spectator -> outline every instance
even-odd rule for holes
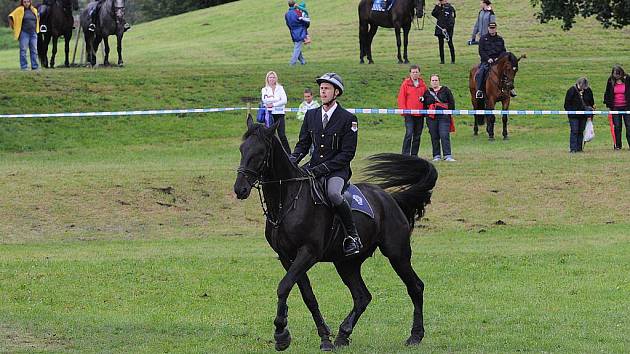
[[[267,109],[271,110],[274,123],[279,121],[279,125],[277,129],[278,136],[287,153],[291,152],[289,144],[286,136],[285,127],[285,106],[287,102],[287,97],[283,86],[278,83],[278,76],[274,71],[270,71],[266,74],[265,85],[261,90],[261,96],[262,102],[266,105]]]
[[[440,58],[440,63],[445,64],[444,55],[444,40],[446,40],[450,50],[451,64],[455,64],[455,51],[453,41],[453,37],[456,14],[455,8],[449,3],[449,0],[438,0],[438,5],[437,3],[432,12],[432,16],[436,18],[437,21],[435,29],[435,35],[438,39]]]
[[[568,89],[565,97],[564,108],[568,111],[589,111],[594,109],[594,100],[592,91],[586,78],[579,78],[574,86]],[[583,151],[584,130],[585,130],[587,120],[591,120],[593,116],[569,114],[568,116],[570,127],[570,153],[575,153]]]
[[[615,65],[612,70],[611,76],[608,80],[604,97],[604,102],[609,109],[620,111],[626,111],[630,110],[630,75],[627,75],[621,66]],[[622,147],[621,141],[622,125],[622,119],[625,125],[627,142],[630,148],[630,116],[626,113],[612,115],[612,120],[614,136],[614,149],[619,151]]]
[[[401,84],[398,96],[398,108],[410,110],[412,109],[417,110],[423,109],[423,104],[420,100],[427,88],[423,80],[420,75],[420,69],[418,65],[411,65],[409,72],[409,77],[405,78]],[[420,142],[424,121],[424,116],[420,114],[403,114],[406,131],[403,142],[402,149],[402,154],[414,156],[418,156]]]
[[[439,161],[442,157],[441,151],[445,161],[452,162],[456,161],[452,156],[450,137],[450,132],[455,130],[451,115],[443,114],[430,114],[427,123],[431,137],[433,154],[433,161]],[[430,80],[430,88],[424,94],[423,99],[425,106],[432,110],[451,110],[455,109],[455,103],[453,95],[448,87],[440,85],[440,79],[438,75],[432,74]]]
[[[14,11],[10,13],[8,21],[10,27],[13,31],[15,40],[19,41],[20,68],[24,71],[28,70],[28,65],[26,53],[30,50],[31,70],[39,70],[37,47],[37,33],[39,33],[39,17],[37,9],[33,6],[31,0],[21,0],[20,4]]]
[[[472,34],[471,39],[468,43],[469,45],[478,44],[477,35],[481,38],[488,33],[488,25],[492,22],[496,22],[496,17],[491,5],[492,4],[490,0],[480,0],[480,10],[475,24],[473,30]]]
[[[311,109],[318,108],[320,105],[317,100],[313,99],[313,94],[311,89],[310,88],[306,88],[303,93],[303,96],[304,100],[300,105],[298,111],[297,116],[296,116],[298,120],[303,121],[306,111],[310,110]]]
[[[290,32],[294,46],[293,54],[290,61],[290,65],[295,65],[299,61],[302,65],[307,64],[302,53],[302,46],[307,37],[307,29],[310,24],[310,18],[302,16],[302,12],[296,7],[296,0],[288,0],[289,9],[285,15],[285,20]]]

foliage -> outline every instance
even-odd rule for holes
[[[622,28],[630,24],[630,1],[626,0],[574,0],[570,1],[562,0],[531,0],[533,7],[540,6],[540,11],[536,15],[542,24],[554,19],[560,19],[563,21],[562,28],[565,30],[570,30],[575,22],[575,16],[589,17],[595,15],[597,20],[601,22],[604,27]]]

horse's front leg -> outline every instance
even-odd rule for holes
[[[50,68],[54,68],[55,64],[55,58],[57,53],[58,37],[54,37],[52,38],[53,44],[50,62]]]
[[[507,128],[508,122],[508,116],[507,114],[503,114],[502,116],[503,130],[502,132],[504,141],[505,140],[509,140]],[[502,102],[502,108],[504,111],[508,111],[510,102],[509,98],[503,101]]]
[[[319,306],[315,295],[312,288],[307,274],[305,273],[297,282],[299,288],[304,302],[311,313],[317,328],[318,334],[321,339],[320,349],[323,351],[332,351],[334,348],[330,338],[331,334],[330,328],[326,323],[319,309]],[[286,271],[290,270],[291,263],[282,259],[281,261]]]
[[[104,35],[103,39],[105,55],[103,65],[106,66],[110,66],[109,59],[110,47],[108,41],[108,37]]]
[[[124,35],[120,34],[118,35],[117,36],[117,44],[118,62],[118,66],[122,67],[124,64],[122,54],[122,40],[123,36]]]
[[[294,262],[290,266],[287,272],[278,285],[277,294],[278,298],[277,309],[277,314],[274,321],[275,329],[274,337],[275,341],[275,350],[282,351],[289,347],[291,343],[291,338],[290,333],[287,328],[288,320],[288,312],[287,299],[291,290],[297,281],[306,274],[307,271],[316,263],[316,259],[306,245],[298,249]]]
[[[404,63],[403,62],[401,54],[401,28],[399,27],[395,27],[395,32],[397,47],[397,53],[398,63],[400,64]]]
[[[403,40],[404,50],[404,54],[403,59],[404,57],[404,63],[408,64],[409,63],[408,56],[408,40],[409,34],[411,27],[411,22],[410,24],[404,27],[403,28]]]
[[[487,114],[486,117],[486,130],[488,134],[488,139],[492,141],[495,139],[494,136],[494,127],[496,119],[495,115],[493,114]],[[496,103],[490,99],[487,99],[486,104],[486,110],[494,110],[495,105]]]
[[[367,55],[368,60],[368,64],[373,64],[374,62],[372,58],[372,54],[371,49],[372,42],[377,32],[378,28],[378,26],[374,25],[370,25],[368,34],[367,39],[366,53]]]
[[[364,58],[366,54],[366,48],[365,50],[366,44],[366,38],[368,34],[368,26],[367,22],[361,21],[359,27],[359,31],[360,53],[360,64],[364,64]]]
[[[65,67],[69,67],[70,66],[69,62],[69,58],[70,44],[72,35],[72,31],[69,32],[64,35],[65,43],[65,61],[64,63]]]

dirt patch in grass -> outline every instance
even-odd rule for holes
[[[65,340],[58,338],[56,334],[52,333],[46,334],[46,337],[38,337],[28,332],[21,329],[15,328],[9,325],[0,323],[0,352],[33,351],[56,351],[65,349],[69,343]]]

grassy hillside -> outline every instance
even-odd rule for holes
[[[240,139],[245,127],[244,112],[220,114],[76,119],[0,119],[0,352],[271,352],[276,284],[284,273],[262,236],[264,221],[256,196],[242,203],[232,196]],[[605,117],[596,118],[596,139],[587,145],[585,154],[569,155],[566,116],[510,117],[511,140],[489,143],[484,136],[472,137],[471,117],[457,117],[457,131],[452,137],[456,164],[438,163],[439,179],[430,208],[413,235],[414,267],[426,283],[425,313],[427,336],[420,350],[428,352],[627,352],[630,313],[624,301],[630,291],[630,237],[628,231],[630,155],[627,148],[613,153]],[[290,97],[288,106],[297,107],[302,89],[322,72],[335,71],[344,76],[347,88],[341,103],[347,107],[394,107],[399,84],[409,68],[396,64],[394,32],[381,28],[373,45],[376,64],[359,66],[356,1],[311,0],[313,44],[305,49],[308,66],[288,67],[292,46],[283,18],[285,1],[242,0],[234,3],[135,26],[125,37],[125,68],[43,70],[40,74],[19,72],[16,48],[0,52],[0,112],[15,113],[241,106],[249,99],[258,97],[267,70],[276,70]],[[562,32],[557,24],[537,25],[528,1],[495,1],[501,33],[511,51],[528,54],[517,77],[518,98],[513,101],[513,109],[560,108],[567,88],[580,76],[589,76],[599,106],[605,81],[614,62],[630,68],[629,30],[604,30],[593,20],[580,20],[572,32]],[[381,254],[368,261],[363,272],[374,299],[354,333],[352,346],[343,352],[407,352],[402,343],[410,326],[411,306],[405,290]],[[475,47],[465,46],[478,3],[459,0],[456,33],[457,65],[439,65],[436,41],[428,18],[424,30],[411,32],[410,59],[420,64],[425,77],[436,71],[454,92],[458,108],[470,108],[467,92],[468,68],[478,60]],[[377,152],[399,152],[404,129],[399,115],[360,115],[360,134],[355,181],[362,181],[366,157]],[[314,267],[311,278],[323,312],[334,332],[351,306],[351,298],[328,263]],[[289,324],[294,337],[293,352],[313,352],[319,343],[310,318],[296,290],[291,296]],[[290,143],[295,144],[299,124],[290,114],[287,129]],[[421,157],[430,156],[430,139],[426,128],[421,141]]]

